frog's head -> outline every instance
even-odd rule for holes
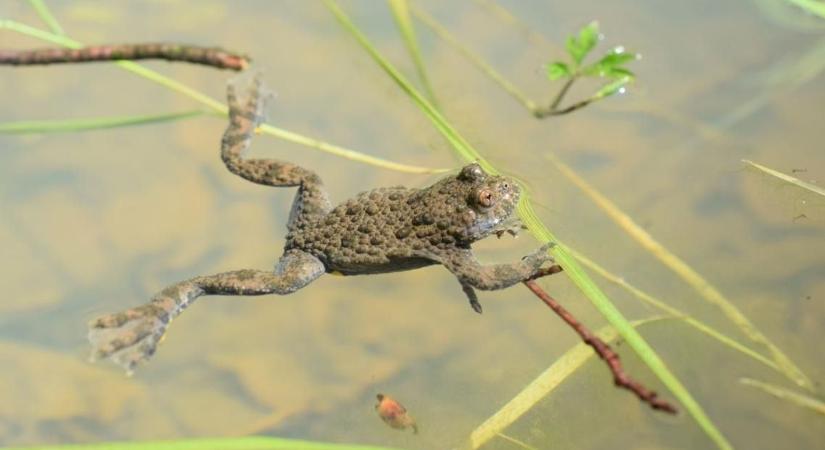
[[[464,203],[466,207],[461,214],[462,236],[466,241],[472,242],[483,238],[500,229],[511,221],[511,217],[519,200],[520,190],[514,180],[505,177],[490,175],[484,172],[480,165],[474,163],[464,167],[455,178],[455,182],[461,185],[461,190],[464,195]]]

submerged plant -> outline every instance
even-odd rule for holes
[[[569,58],[569,62],[559,61],[550,62],[546,66],[546,74],[550,81],[566,80],[564,84],[553,101],[547,109],[534,109],[534,116],[541,118],[548,116],[567,114],[597,101],[624,91],[626,85],[635,79],[635,74],[623,66],[640,57],[636,53],[627,52],[623,46],[615,47],[605,54],[597,61],[590,64],[584,64],[585,59],[595,47],[601,37],[598,26],[598,22],[593,21],[581,29],[577,35],[568,36],[566,43],[566,48]],[[575,81],[585,77],[605,79],[606,83],[588,98],[566,107],[560,107],[561,102]]]
[[[566,114],[623,91],[636,76],[624,66],[639,57],[620,46],[611,49],[594,62],[586,63],[600,39],[598,24],[594,21],[566,40],[568,61],[552,61],[545,66],[550,81],[565,81],[549,108],[539,108],[481,60],[474,60],[466,48],[456,47],[512,95],[521,101],[536,118]],[[719,448],[729,448],[731,446],[692,396],[647,343],[634,329],[644,322],[629,322],[574,261],[582,259],[563,244],[554,251],[567,272],[612,324],[589,338],[581,336],[610,365],[619,365],[615,354],[610,355],[609,348],[600,351],[598,341],[605,346],[613,339],[623,338],[682,404]],[[753,327],[725,298],[687,265],[665,251],[652,237],[632,230],[638,227],[615,206],[588,190],[593,199],[646,248],[690,282],[703,296],[719,307],[753,342],[764,344],[770,351],[769,358],[731,339],[685,314],[666,305],[660,306],[668,315],[666,318],[683,320],[720,342],[781,372],[805,388],[811,383],[782,352]],[[439,25],[404,0],[392,0],[399,26],[416,64],[416,68],[428,97],[424,97],[371,45],[332,0],[325,3],[385,71],[419,107],[452,145],[454,151],[464,159],[477,160],[485,169],[496,171],[457,131],[434,104],[435,95],[426,76],[409,16],[410,12],[433,28]],[[184,119],[208,113],[219,116],[227,113],[223,104],[131,61],[121,61],[117,65],[197,100],[206,106],[209,112],[198,110],[164,115],[74,121],[0,124],[0,133],[80,130]],[[258,129],[262,132],[324,151],[381,167],[407,172],[436,172],[439,171],[394,163],[318,141],[264,124]],[[71,48],[80,48],[80,44],[66,37],[40,1],[30,0],[52,30],[52,34],[10,20],[0,20],[0,28],[5,28]],[[575,81],[588,78],[604,83],[590,96],[569,106],[559,106]],[[528,200],[519,205],[519,214],[541,241],[557,241],[544,224],[538,220]],[[613,371],[616,383],[630,387],[639,396],[654,405],[658,399],[645,389],[634,389],[630,382],[618,383],[622,368]],[[505,438],[501,432],[507,425],[493,427],[482,425],[473,434],[493,434]],[[583,181],[570,176],[576,174],[548,155],[551,163],[560,167],[561,172],[581,187]],[[519,402],[519,409],[527,410],[545,394],[529,393],[529,401]],[[579,343],[575,348],[578,358],[595,354]],[[553,367],[547,370],[551,375],[558,376],[557,384],[570,374],[561,374]],[[450,36],[444,29],[434,28],[440,37]]]

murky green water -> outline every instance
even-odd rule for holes
[[[289,297],[205,298],[178,319],[152,362],[129,379],[112,365],[86,363],[85,322],[95,315],[139,304],[165,285],[191,276],[233,269],[270,267],[279,253],[293,191],[255,186],[227,173],[217,155],[225,121],[208,117],[183,122],[94,132],[0,137],[0,427],[0,444],[13,445],[263,434],[426,450],[457,447],[471,431],[576,342],[576,337],[522,287],[482,294],[484,316],[471,312],[455,280],[442,268],[372,277],[326,277]],[[554,88],[544,79],[542,64],[561,55],[563,38],[591,19],[598,19],[610,45],[621,44],[644,55],[633,66],[640,78],[629,94],[564,117],[539,122],[423,26],[418,31],[434,87],[449,118],[496,166],[525,180],[533,190],[540,216],[563,240],[638,286],[746,343],[746,338],[690,288],[638,246],[543,158],[549,151],[563,159],[717,287],[813,379],[821,399],[825,365],[820,346],[825,317],[825,200],[743,167],[743,158],[825,185],[822,117],[825,20],[808,17],[778,1],[724,2],[500,2],[538,34],[529,34],[474,2],[418,2],[534,99],[549,102]],[[69,36],[84,42],[182,41],[242,50],[251,55],[278,97],[268,116],[274,125],[391,160],[430,167],[461,165],[425,118],[338,25],[319,2],[117,2],[51,2]],[[784,377],[673,320],[644,327],[642,332],[738,449],[825,448],[823,417],[738,383],[743,375],[794,388]],[[506,432],[537,448],[711,448],[711,443],[687,414],[673,419],[649,412],[627,393],[615,390],[603,365],[591,362]],[[107,64],[0,70],[0,121],[162,113],[197,108],[193,101]],[[261,135],[254,144],[254,154],[296,161],[321,173],[337,202],[372,186],[403,184],[423,187],[436,178],[381,170]],[[341,3],[389,57],[412,76],[413,69],[384,2],[353,1]],[[179,64],[146,64],[220,100],[230,73]],[[422,424],[418,436],[387,429],[371,410],[377,391],[401,399]],[[594,329],[605,322],[563,275],[543,285]],[[479,254],[486,261],[515,259],[536,245],[526,236],[481,243]],[[623,290],[598,280],[630,319],[654,315]],[[26,1],[0,4],[0,16],[42,27]],[[664,389],[628,349],[620,346],[627,368],[648,384]],[[41,47],[39,41],[0,29],[0,48]],[[484,448],[518,449],[503,439]]]

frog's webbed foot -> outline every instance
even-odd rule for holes
[[[90,322],[89,327],[88,339],[92,347],[91,361],[108,358],[125,369],[130,376],[137,365],[149,359],[154,353],[158,344],[164,333],[169,321],[169,315],[160,310],[156,305],[151,303],[121,312],[102,316]]]
[[[240,270],[198,277],[171,285],[154,296],[149,303],[118,313],[102,316],[90,322],[88,338],[92,346],[91,360],[109,358],[131,374],[137,366],[150,358],[154,353],[170,322],[201,295],[231,295],[246,296],[272,294],[287,295],[305,286],[325,273],[325,267],[321,261],[310,254],[296,250],[289,250],[281,257],[274,271]]]

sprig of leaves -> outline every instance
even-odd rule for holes
[[[594,21],[580,29],[577,35],[567,36],[566,47],[570,61],[554,61],[546,64],[546,73],[549,80],[554,81],[564,79],[567,80],[548,109],[535,109],[534,114],[538,117],[566,114],[581,108],[595,101],[623,92],[626,85],[635,79],[635,74],[624,66],[630,62],[639,58],[638,54],[627,52],[623,46],[614,47],[595,62],[584,65],[584,61],[596,46],[601,37],[599,31],[598,22]],[[581,77],[605,78],[606,83],[588,98],[565,108],[558,107],[574,82]]]

